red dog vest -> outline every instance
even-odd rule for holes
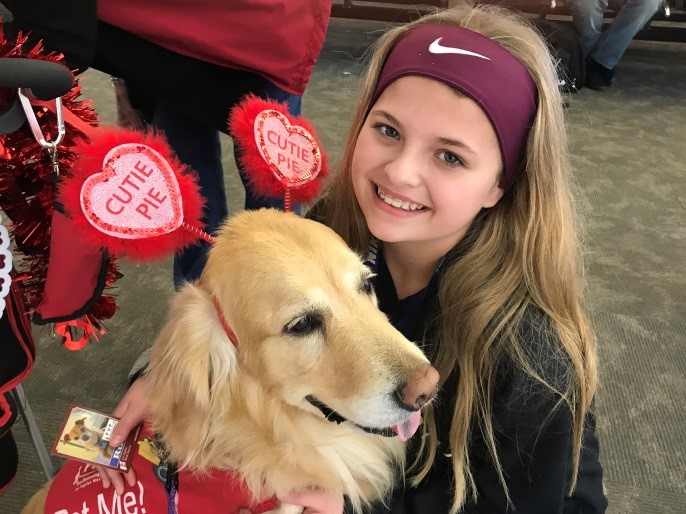
[[[126,486],[124,494],[120,496],[115,493],[113,488],[103,489],[97,468],[89,464],[73,461],[67,462],[58,473],[51,486],[46,504],[45,514],[164,514],[168,512],[165,488],[166,466],[151,462],[148,441],[145,439],[139,442],[139,450],[132,459],[138,481],[134,487]],[[234,473],[214,470],[208,474],[199,475],[182,469],[178,475],[177,514],[234,514],[244,507],[254,514],[260,514],[277,508],[279,504],[274,499],[263,502],[254,502],[250,493]]]

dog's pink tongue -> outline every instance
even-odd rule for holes
[[[420,411],[415,411],[404,423],[393,426],[392,428],[396,433],[400,439],[400,440],[404,442],[414,435],[418,428],[421,420],[421,415]]]

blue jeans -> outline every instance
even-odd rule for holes
[[[207,232],[215,234],[228,214],[228,210],[221,158],[221,147],[218,131],[194,120],[174,109],[173,105],[160,101],[156,106],[152,121],[154,127],[164,132],[171,147],[182,162],[197,172],[201,195],[205,201],[203,221]],[[185,282],[197,280],[206,264],[209,244],[200,240],[199,243],[186,248],[175,256],[173,270],[174,285],[178,290]],[[256,196],[250,189],[245,173],[238,164],[239,173],[245,189],[245,209],[258,209],[264,207],[273,207],[283,209],[283,200]],[[258,94],[277,101],[287,101],[290,114],[299,115],[301,111],[301,97],[284,92],[274,86]],[[234,153],[237,164],[240,151],[234,144]],[[297,205],[292,209],[297,212]]]
[[[613,69],[628,47],[634,37],[653,16],[662,4],[662,0],[627,0],[610,25],[603,31],[603,16],[609,0],[576,0],[572,8],[573,21],[581,40],[584,55],[588,56],[606,68]]]

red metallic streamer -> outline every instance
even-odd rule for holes
[[[15,268],[18,272],[15,281],[21,290],[25,313],[30,314],[42,300],[49,260],[51,219],[58,188],[51,161],[47,153],[35,140],[27,123],[17,131],[0,137],[0,207],[10,220],[9,233],[16,246]],[[79,327],[85,335],[96,336],[102,330],[101,321],[112,317],[117,308],[114,297],[104,293],[95,301],[86,314],[76,320],[64,322],[67,327]],[[0,57],[32,58],[65,64],[62,54],[45,51],[41,42],[28,49],[28,38],[20,33],[15,41],[6,41],[0,30]],[[77,81],[72,90],[62,97],[63,107],[87,124],[94,127],[98,125],[98,118],[89,100],[79,100],[81,89]],[[84,137],[68,124],[66,136],[58,148],[60,176],[70,177],[75,158],[72,149],[76,139]],[[44,106],[34,107],[35,115],[47,140],[57,132],[55,115]],[[0,109],[5,109],[16,100],[16,90],[0,89]],[[110,258],[106,281],[108,289],[121,277],[114,260]],[[59,329],[64,341],[72,339],[70,329],[61,325]]]

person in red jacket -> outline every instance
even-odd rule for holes
[[[226,132],[227,117],[231,108],[247,93],[287,103],[291,114],[300,114],[301,99],[324,41],[331,8],[331,0],[294,0],[280,1],[246,0],[227,2],[219,0],[170,0],[162,3],[151,0],[99,0],[98,5],[98,42],[93,66],[115,77],[115,88],[121,124],[142,128],[146,119],[155,127],[163,131],[179,158],[198,173],[201,191],[206,201],[204,221],[209,232],[215,232],[228,214],[218,131]],[[174,259],[174,280],[176,286],[199,277],[206,260],[206,242],[188,249]],[[282,203],[254,195],[249,186],[244,171],[238,167],[246,191],[245,208],[282,207]]]

